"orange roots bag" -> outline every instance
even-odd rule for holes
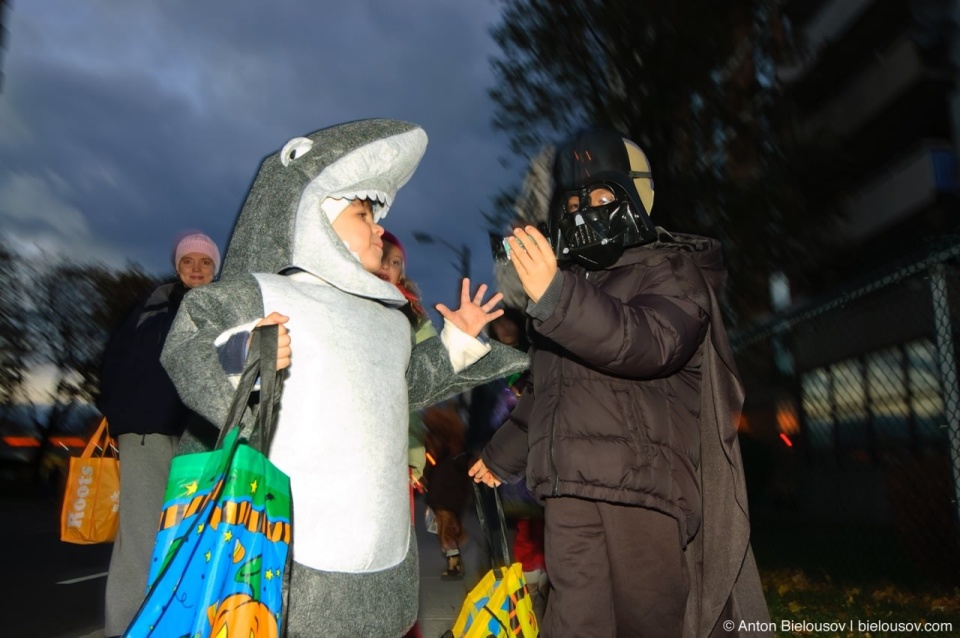
[[[115,539],[119,524],[119,497],[120,483],[119,464],[115,442],[108,433],[105,417],[79,457],[71,457],[61,513],[61,541],[70,543],[87,544],[111,542]]]

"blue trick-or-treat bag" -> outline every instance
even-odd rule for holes
[[[282,634],[283,607],[290,554],[292,505],[289,479],[261,453],[240,437],[239,421],[261,369],[260,362],[273,362],[276,358],[276,327],[256,329],[248,358],[229,416],[215,450],[176,457],[172,464],[149,576],[147,597],[124,636],[131,638],[162,637],[239,636],[261,638],[275,638]],[[261,397],[252,437],[265,448],[271,438],[274,408],[280,388],[271,365],[262,366]]]

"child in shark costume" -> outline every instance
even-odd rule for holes
[[[485,345],[447,323],[442,334],[413,346],[408,320],[397,308],[407,301],[394,286],[367,271],[337,234],[320,205],[327,200],[360,198],[374,201],[376,220],[385,215],[398,189],[410,178],[426,147],[426,133],[417,125],[391,120],[361,120],[328,128],[289,142],[281,152],[265,158],[235,226],[219,282],[187,294],[165,346],[162,361],[186,403],[213,423],[222,424],[232,396],[230,350],[271,310],[287,315],[292,354],[284,385],[278,425],[269,458],[291,477],[294,507],[293,565],[288,611],[288,636],[400,636],[415,622],[418,598],[418,558],[410,518],[407,469],[408,409],[430,405],[476,385],[526,368],[526,357],[498,344]],[[199,447],[193,438],[180,452]]]

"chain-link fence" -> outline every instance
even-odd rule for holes
[[[748,394],[740,433],[755,527],[790,540],[767,555],[773,561],[781,551],[829,571],[830,560],[864,556],[854,569],[896,578],[907,575],[957,584],[960,579],[960,534],[958,524],[958,495],[960,491],[960,396],[956,345],[960,323],[960,241],[954,241],[862,284],[847,287],[829,299],[779,315],[759,326],[730,335]]]

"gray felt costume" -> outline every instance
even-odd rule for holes
[[[417,125],[389,120],[364,120],[331,127],[288,142],[282,151],[264,160],[234,229],[220,281],[187,294],[161,357],[185,403],[214,423],[222,424],[234,391],[218,350],[234,331],[248,331],[260,318],[275,310],[287,316],[293,355],[285,379],[277,432],[270,448],[270,459],[291,477],[294,507],[293,567],[287,629],[289,636],[401,636],[416,619],[419,582],[415,540],[410,523],[407,469],[408,409],[430,405],[474,386],[526,368],[526,356],[494,343],[492,351],[458,373],[442,340],[435,337],[413,346],[407,318],[396,309],[406,301],[394,286],[367,272],[338,236],[319,204],[327,198],[364,198],[380,203],[374,207],[378,219],[386,214],[398,189],[410,178],[426,147],[426,134]],[[198,439],[186,436],[181,452],[200,447]]]

